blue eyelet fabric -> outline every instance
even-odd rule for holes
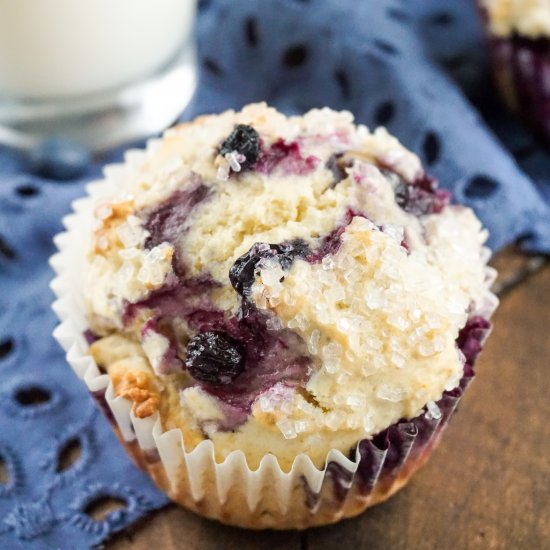
[[[384,125],[421,156],[428,170],[453,191],[457,200],[473,207],[491,232],[490,245],[494,250],[519,239],[525,250],[550,254],[550,155],[499,105],[490,84],[481,31],[473,0],[446,0],[354,2],[350,0],[213,0],[202,3],[198,22],[200,86],[183,119],[263,99],[289,114],[324,105],[354,112],[358,121],[372,127]],[[66,363],[63,354],[50,335],[57,322],[49,308],[53,297],[47,285],[53,276],[46,262],[54,250],[51,238],[61,230],[60,218],[69,212],[71,200],[83,195],[85,182],[100,176],[103,164],[121,160],[120,149],[88,163],[87,153],[64,155],[59,144],[30,161],[19,153],[0,147],[0,439],[0,458],[3,473],[0,479],[0,548],[86,548],[97,544],[151,510],[163,506],[168,500],[155,489],[149,478],[134,467],[117,442],[112,430]],[[110,496],[124,505],[100,521],[89,515],[94,502]],[[77,445],[81,455],[63,470],[60,459],[68,447]],[[36,158],[49,168],[36,176]],[[77,159],[78,165],[62,166],[62,158]]]

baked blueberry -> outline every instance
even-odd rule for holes
[[[222,143],[219,149],[219,153],[223,156],[236,152],[243,156],[244,160],[239,164],[244,168],[249,168],[255,165],[258,159],[260,151],[260,137],[257,131],[251,126],[243,124],[238,124],[231,133]]]
[[[185,360],[185,365],[190,374],[197,381],[216,386],[229,384],[242,372],[244,364],[244,353],[239,343],[226,333],[219,331],[210,331],[201,333],[192,338],[187,347],[187,354]]]
[[[298,257],[305,257],[310,250],[308,245],[302,240],[296,240],[292,242],[277,244],[255,243],[248,252],[237,259],[231,267],[229,273],[229,278],[232,285],[240,295],[245,296],[255,282],[255,276],[258,265],[262,259],[275,258],[279,263],[284,271],[289,269],[293,261]]]

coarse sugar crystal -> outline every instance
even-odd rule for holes
[[[317,354],[318,350],[318,347],[321,335],[320,331],[318,329],[314,329],[311,333],[309,338],[308,341],[308,349],[309,353],[313,354]]]
[[[342,317],[337,320],[336,325],[338,329],[342,332],[346,333],[347,332],[351,329],[353,325],[349,318],[345,317]]]
[[[347,283],[352,284],[356,282],[361,278],[362,274],[361,269],[357,267],[353,267],[349,269],[344,273],[344,279],[345,279]]]
[[[341,285],[336,284],[328,289],[325,295],[327,301],[331,303],[336,303],[344,301],[346,297],[346,293],[344,287]]]
[[[269,317],[266,321],[266,328],[270,331],[275,331],[279,330],[283,328],[283,325],[281,321],[277,316],[274,315]]]
[[[264,285],[272,287],[281,285],[281,281],[284,277],[284,272],[281,267],[279,263],[272,260],[266,265],[264,264],[261,265],[260,274],[262,281]]]
[[[409,321],[399,314],[393,314],[388,317],[388,322],[393,326],[397,328],[402,331],[406,330],[410,325]]]
[[[378,309],[384,306],[385,302],[385,299],[380,288],[373,288],[369,286],[366,292],[366,303],[368,307],[372,310]]]
[[[145,239],[146,233],[142,227],[141,227],[139,219],[134,216],[129,216],[124,223],[117,228],[117,235],[125,248],[135,247],[141,244]],[[138,223],[134,222],[138,219]]]
[[[419,344],[417,349],[419,354],[424,357],[429,357],[434,355],[437,353],[435,345],[433,340],[425,338],[425,339],[421,340]]]
[[[363,417],[362,422],[362,426],[365,432],[369,432],[368,433],[372,431],[374,427],[374,422],[373,418],[371,414],[368,414]]]
[[[336,378],[336,382],[339,384],[343,385],[349,383],[350,377],[351,379],[351,374],[345,371],[340,370],[337,375]]]
[[[285,439],[293,439],[297,437],[297,435],[293,423],[287,419],[283,419],[278,421],[276,425],[278,427]]]
[[[102,220],[108,219],[108,218],[112,216],[113,212],[113,210],[111,206],[107,204],[103,204],[103,205],[98,206],[95,211],[95,215],[97,219]]]
[[[325,421],[325,425],[331,430],[337,430],[341,426],[343,418],[342,414],[338,411],[332,411],[326,415]]]
[[[311,423],[305,420],[294,421],[294,430],[297,434],[302,433],[309,431],[310,431],[311,427]]]
[[[323,354],[327,357],[340,357],[342,354],[342,347],[339,343],[335,342],[330,342],[323,347]]]
[[[382,228],[383,232],[389,236],[399,244],[403,241],[404,235],[404,230],[402,226],[398,226],[393,224],[384,224]]]
[[[129,262],[124,262],[118,272],[117,272],[120,282],[124,283],[128,283],[132,280],[135,270],[135,265]]]
[[[378,351],[382,350],[382,343],[380,339],[370,336],[369,335],[366,339],[367,346],[373,350]]]
[[[140,254],[140,250],[135,247],[131,247],[133,248],[128,248],[122,249],[118,252],[119,256],[123,259],[132,259],[138,257]]]
[[[283,295],[283,301],[289,306],[294,306],[296,303],[296,298],[293,292],[289,290],[286,290]]]
[[[101,250],[107,250],[109,246],[109,241],[106,236],[102,235],[97,241],[97,247]]]
[[[257,402],[260,409],[265,412],[270,412],[274,410],[274,405],[273,400],[270,399],[266,396],[260,396]]]
[[[393,351],[391,355],[391,362],[398,368],[402,368],[405,366],[406,362],[406,357],[401,353],[397,351]]]
[[[433,401],[428,401],[426,404],[427,411],[425,415],[427,419],[431,419],[436,420],[440,419],[442,415],[441,411],[438,405]]]
[[[376,392],[377,397],[383,400],[392,402],[397,403],[401,401],[406,397],[406,393],[403,389],[396,386],[392,386],[388,384],[381,384],[378,388]]]
[[[361,408],[365,406],[366,404],[366,398],[364,395],[360,394],[351,394],[347,396],[346,400],[346,404],[352,408]]]
[[[333,374],[337,372],[339,370],[340,366],[340,359],[337,357],[329,356],[324,358],[323,364],[325,369],[328,373]]]

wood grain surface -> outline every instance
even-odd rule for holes
[[[542,550],[550,548],[550,264],[524,257],[513,251],[508,251],[496,258],[495,263],[501,272],[502,303],[494,318],[495,329],[477,365],[478,376],[471,386],[440,445],[425,468],[418,473],[407,487],[387,502],[371,509],[357,518],[334,525],[302,532],[252,532],[228,527],[203,519],[175,506],[170,506],[151,515],[115,537],[105,545],[107,550],[184,549],[195,550],[314,550],[384,550],[479,549]]]

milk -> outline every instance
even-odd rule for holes
[[[69,98],[109,90],[146,77],[170,62],[190,40],[197,0],[0,0],[0,96],[43,100],[64,97]]]

